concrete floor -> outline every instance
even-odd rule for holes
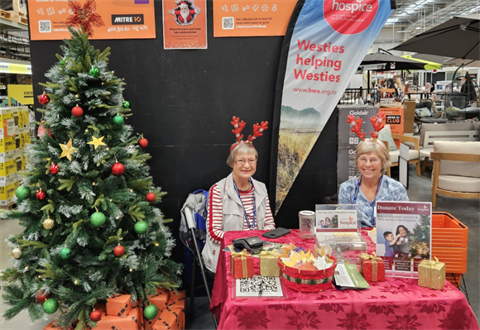
[[[433,211],[442,211],[449,212],[463,223],[469,228],[468,259],[468,271],[464,276],[466,282],[470,304],[478,320],[480,316],[480,241],[480,200],[459,199],[439,196],[437,198],[437,206]],[[408,190],[408,194],[411,201],[423,201],[427,202],[431,201],[430,178],[431,173],[428,169],[422,177],[417,177],[414,166],[410,166],[410,186]],[[213,329],[213,322],[208,307],[208,300],[204,297],[197,297],[195,300],[195,314],[192,321],[187,314],[187,329]],[[10,234],[21,232],[22,228],[14,220],[0,220],[0,269],[4,269],[10,267],[10,250],[5,242],[5,238]],[[12,330],[16,329],[29,330],[37,330],[41,329],[53,319],[55,315],[33,324],[29,323],[28,313],[25,311],[10,321],[0,320],[0,330]],[[0,303],[0,316],[9,307]],[[5,284],[0,282],[1,287]],[[3,288],[0,293],[4,293]]]

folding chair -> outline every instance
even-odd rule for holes
[[[194,210],[187,205],[184,209],[184,213],[186,220],[188,228],[191,234],[191,241],[193,244],[193,249],[189,248],[189,244],[186,244],[187,248],[191,249],[194,256],[192,263],[191,293],[190,296],[190,315],[194,315],[193,312],[194,303],[195,279],[195,272],[196,264],[198,264],[201,272],[209,303],[211,302],[211,298],[208,284],[206,276],[208,272],[210,276],[214,278],[215,274],[210,272],[204,266],[200,250],[198,246],[195,230],[197,227],[196,221],[194,219]],[[218,325],[214,315],[212,314],[214,325],[216,330]]]

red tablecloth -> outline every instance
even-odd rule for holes
[[[475,316],[462,293],[447,281],[441,291],[419,287],[416,279],[394,278],[389,277],[385,282],[370,282],[370,289],[362,291],[351,290],[339,291],[333,288],[317,293],[302,293],[283,286],[287,298],[276,299],[264,298],[247,298],[235,299],[232,293],[234,285],[230,270],[230,253],[222,251],[219,259],[210,308],[211,312],[219,319],[219,329],[331,329],[335,328],[356,329],[480,329]],[[291,242],[308,249],[314,249],[314,240],[301,240],[297,229],[290,234],[271,241],[285,243]],[[261,236],[262,231],[225,232],[222,248],[232,243],[233,239],[250,236]],[[369,253],[376,247],[364,231],[363,235],[369,244]],[[255,267],[255,274],[259,274],[259,259],[254,257]]]

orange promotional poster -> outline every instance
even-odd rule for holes
[[[207,19],[206,0],[163,0],[164,50],[180,49],[207,49]]]
[[[30,40],[61,40],[70,38],[70,34],[67,28],[67,24],[75,28],[80,28],[79,24],[75,25],[71,24],[75,17],[83,23],[88,22],[92,27],[90,39],[152,39],[156,38],[155,23],[154,0],[80,0],[76,1],[58,0],[28,0],[30,24]]]
[[[260,1],[254,0],[213,0],[214,32],[214,37],[234,37],[257,36],[284,36],[291,16],[297,2],[297,0],[264,0]]]

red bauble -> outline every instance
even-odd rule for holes
[[[47,94],[45,93],[41,94],[38,98],[39,102],[43,105],[49,104],[50,100]]]
[[[41,304],[43,304],[44,303],[46,299],[50,298],[51,294],[50,293],[44,294],[44,291],[39,291],[35,296],[37,302]]]
[[[145,138],[141,138],[138,143],[139,143],[139,144],[142,148],[146,148],[148,145],[148,140]]]
[[[47,133],[51,138],[55,139],[55,138],[51,132],[50,128],[46,129],[45,129],[43,125],[40,125],[38,128],[38,129],[37,133],[40,139],[44,139],[43,138]]]
[[[114,248],[113,252],[115,256],[120,257],[125,253],[125,248],[123,246],[119,245],[118,245]]]
[[[73,116],[78,117],[79,117],[83,115],[83,109],[77,105],[71,109],[73,110],[71,111]]]
[[[36,194],[36,198],[39,200],[44,200],[47,196],[46,192],[40,189]]]
[[[149,202],[154,202],[156,198],[156,195],[153,193],[151,192],[146,195],[146,200]]]
[[[49,168],[50,173],[54,175],[58,173],[59,171],[59,166],[56,164],[51,164],[51,166]]]
[[[123,164],[116,162],[112,167],[111,172],[116,176],[120,176],[124,174],[125,170],[125,168]]]
[[[101,312],[99,310],[95,310],[90,313],[90,319],[95,322],[97,322],[101,320]]]

